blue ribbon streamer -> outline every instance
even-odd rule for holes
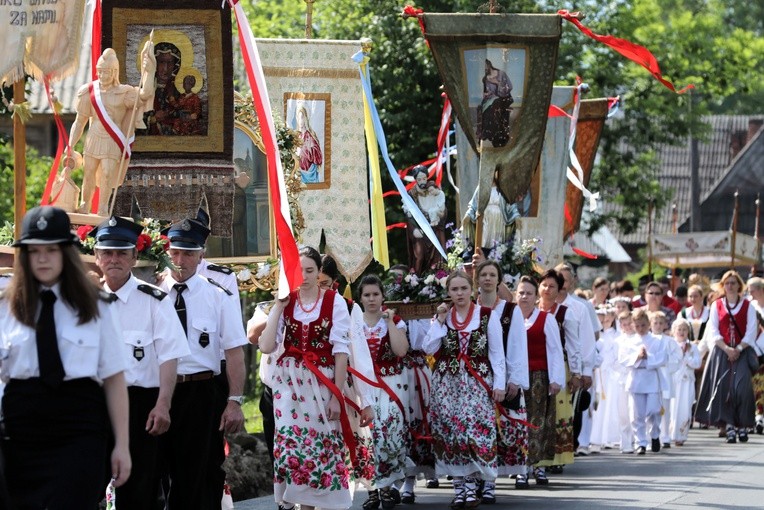
[[[435,247],[443,258],[447,261],[447,256],[429,222],[420,209],[410,196],[404,184],[398,175],[388,153],[386,139],[373,98],[371,86],[370,72],[368,66],[364,75],[363,68],[365,55],[363,51],[359,51],[350,58],[359,65],[359,72],[367,103],[371,114],[374,130],[383,159],[387,167],[389,174],[401,196],[403,203],[409,211],[419,227]]]

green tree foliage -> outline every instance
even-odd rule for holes
[[[3,191],[0,195],[0,225],[4,225],[6,221],[14,222],[14,161],[13,144],[8,140],[0,138],[0,187]],[[52,158],[39,156],[38,152],[33,148],[27,146],[26,155],[26,170],[27,180],[26,205],[27,209],[39,205],[48,175],[53,162]]]

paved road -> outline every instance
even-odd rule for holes
[[[649,452],[644,456],[624,455],[615,450],[607,450],[600,454],[577,458],[575,464],[567,467],[563,475],[550,475],[550,485],[536,488],[531,480],[531,490],[515,491],[512,479],[499,479],[497,486],[497,505],[480,505],[486,509],[530,508],[534,510],[647,509],[666,510],[764,508],[764,436],[753,435],[747,444],[728,445],[712,431],[692,430],[689,441],[681,448],[674,447],[656,454]],[[451,484],[442,480],[440,489],[428,490],[418,483],[416,505],[399,505],[396,510],[448,509],[452,494]],[[276,510],[272,496],[235,503],[236,510]],[[366,492],[357,494],[353,510],[360,509]]]

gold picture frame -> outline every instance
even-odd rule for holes
[[[160,52],[159,43],[172,47],[177,63],[172,77],[166,80],[167,84],[157,88],[153,111],[157,110],[152,122],[151,113],[146,113],[147,129],[137,131],[133,150],[137,156],[142,153],[162,153],[162,157],[175,153],[181,158],[201,154],[205,157],[230,156],[232,149],[232,84],[224,85],[224,77],[231,77],[231,40],[223,36],[230,33],[230,10],[217,7],[210,9],[210,4],[199,0],[186,0],[177,4],[185,8],[158,8],[156,2],[149,0],[104,0],[104,47],[111,46],[115,50],[120,61],[120,82],[138,85],[140,81],[140,51],[153,29],[155,53]],[[186,97],[186,91],[177,90],[178,82],[182,87],[184,77],[193,77],[190,93],[197,97],[201,107],[201,114],[193,116],[194,122],[182,117],[182,105],[174,104],[171,117],[161,110],[158,98],[164,97],[160,91],[171,87],[175,92],[172,96],[176,103]],[[160,57],[156,55],[158,61],[157,82],[161,71]],[[163,113],[164,119],[156,121]]]

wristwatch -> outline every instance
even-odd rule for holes
[[[242,405],[244,401],[244,397],[242,396],[229,396],[227,400],[230,401],[236,402],[237,404]]]

